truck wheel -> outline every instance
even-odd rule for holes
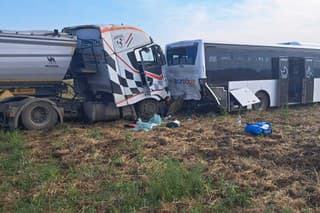
[[[22,123],[24,127],[30,130],[50,129],[50,128],[54,127],[58,120],[58,116],[55,110],[49,103],[43,102],[34,102],[25,108],[22,113],[21,117]]]
[[[260,91],[255,94],[258,98],[260,101],[261,102],[253,105],[253,109],[258,111],[262,111],[266,110],[269,106],[270,103],[268,95],[264,92],[262,91]]]
[[[150,119],[153,115],[159,112],[159,105],[158,101],[151,99],[146,99],[136,104],[136,112],[138,117],[145,121]]]

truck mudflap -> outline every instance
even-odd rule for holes
[[[233,89],[235,90],[230,90],[230,94],[239,102],[242,107],[243,107],[255,104],[260,102],[260,101],[256,95],[248,88],[244,87],[245,88]]]

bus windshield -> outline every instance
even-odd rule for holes
[[[197,52],[197,45],[193,45],[193,46],[180,47],[176,48],[171,48],[167,49],[167,60],[168,66],[181,65],[194,65],[196,60]]]

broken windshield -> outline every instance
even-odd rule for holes
[[[194,65],[195,63],[196,58],[197,54],[197,45],[192,45],[194,46],[181,47],[175,48],[171,48],[167,49],[167,62],[169,66],[178,65]]]
[[[162,74],[162,67],[165,63],[165,57],[159,45],[153,45],[152,46],[140,48],[128,53],[128,56],[131,63],[135,69],[140,70],[143,63],[143,68],[150,72],[160,75]]]

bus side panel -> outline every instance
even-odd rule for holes
[[[278,82],[278,80],[257,80],[253,81],[233,81],[229,82],[228,87],[229,91],[232,90],[246,87],[250,89],[254,94],[258,92],[259,91],[263,91],[267,92],[270,98],[270,107],[273,107],[278,106],[278,102],[279,102],[277,95],[278,87],[279,87]]]
[[[320,92],[319,94],[320,88],[320,78],[315,78],[314,81],[314,89],[313,94],[314,94],[313,98],[313,102],[320,102]]]

